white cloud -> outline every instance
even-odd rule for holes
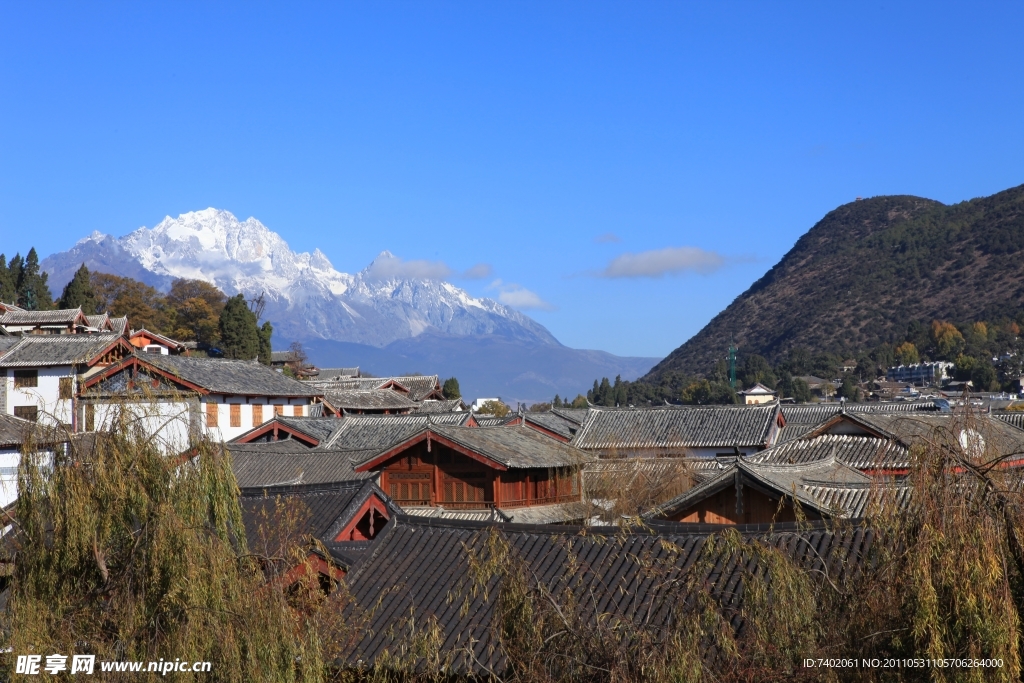
[[[497,299],[501,303],[520,310],[534,309],[539,310],[555,310],[554,306],[548,302],[544,301],[538,294],[515,283],[505,283],[500,279],[495,279],[487,288],[500,290]]]
[[[599,244],[610,243],[616,243],[621,242],[621,238],[613,233],[609,232],[598,236],[594,238],[594,242]]]
[[[466,279],[483,279],[489,277],[493,274],[493,268],[490,264],[482,263],[478,263],[465,271],[460,275]]]
[[[722,255],[695,247],[669,247],[661,249],[635,253],[624,253],[611,260],[606,268],[597,275],[602,277],[611,278],[660,277],[667,274],[679,274],[690,272],[709,274],[723,267],[726,261]]]
[[[405,261],[385,251],[368,267],[368,274],[371,279],[386,280],[391,278],[440,280],[449,277],[453,271],[444,263],[439,261],[417,260]]]

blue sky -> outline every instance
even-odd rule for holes
[[[61,251],[94,230],[120,235],[171,215],[212,206],[259,219],[301,251],[320,247],[340,271],[359,271],[385,248],[406,260],[442,261],[455,272],[489,263],[489,277],[452,280],[469,291],[519,304],[567,345],[628,355],[663,356],[691,336],[783,255],[826,212],[861,195],[913,194],[953,203],[1024,183],[1024,3],[885,3],[866,3],[137,3],[0,3],[0,251]]]

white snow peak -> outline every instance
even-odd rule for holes
[[[290,339],[323,338],[382,346],[396,340],[433,331],[460,336],[493,334],[547,344],[558,344],[545,328],[523,314],[489,299],[477,299],[444,279],[451,273],[442,262],[403,260],[385,249],[365,269],[354,275],[337,271],[322,251],[294,253],[280,236],[253,217],[241,221],[228,211],[211,208],[166,218],[152,228],[142,227],[117,240],[96,231],[78,244],[90,241],[130,255],[143,269],[163,278],[193,278],[214,284],[230,295],[241,292],[250,298],[262,294],[267,302],[264,317],[272,321],[277,332]]]

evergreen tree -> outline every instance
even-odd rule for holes
[[[9,277],[15,293],[10,302],[18,305],[18,288],[22,278],[22,273],[24,266],[24,260],[20,253],[16,253],[14,257],[10,260],[8,267]]]
[[[24,263],[24,267],[20,270],[17,286],[19,305],[28,310],[47,310],[53,307],[52,296],[47,283],[48,275],[40,271],[38,256],[33,246],[30,250]]]
[[[627,383],[623,382],[620,375],[617,375],[612,388],[614,405],[621,406],[627,405]]]
[[[84,262],[64,289],[58,306],[63,309],[71,309],[80,307],[85,315],[95,315],[97,311],[97,298],[90,281],[90,273]]]
[[[259,362],[265,365],[271,365],[272,353],[271,339],[273,331],[272,324],[267,320],[259,329],[259,350],[258,354]]]
[[[454,376],[444,381],[442,389],[445,398],[451,400],[461,398],[461,392],[458,380]]]
[[[242,293],[228,299],[219,319],[219,328],[221,340],[221,348],[226,358],[251,360],[257,358],[260,354],[262,343],[260,331],[257,327],[257,320],[255,315],[250,311]],[[265,342],[269,349],[269,336]]]
[[[848,374],[843,380],[842,384],[838,392],[839,396],[844,398],[848,401],[853,402],[858,402],[860,399],[860,389],[855,379]]]
[[[556,394],[552,402],[552,406],[555,408],[560,408],[564,406],[562,400],[558,394]]]
[[[6,258],[4,254],[0,254],[0,302],[16,304],[16,283],[7,264]]]
[[[596,403],[603,406],[614,406],[614,396],[611,385],[607,377],[603,377],[599,386]]]

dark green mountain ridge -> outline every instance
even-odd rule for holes
[[[1024,189],[1023,185],[989,196],[951,205],[913,196],[881,196],[853,202],[834,209],[808,231],[780,261],[701,330],[652,369],[641,381],[656,383],[667,375],[696,376],[709,374],[734,342],[742,355],[759,354],[775,364],[799,346],[817,353],[855,354],[883,343],[899,343],[912,321],[997,319],[1016,316],[1024,305]]]

